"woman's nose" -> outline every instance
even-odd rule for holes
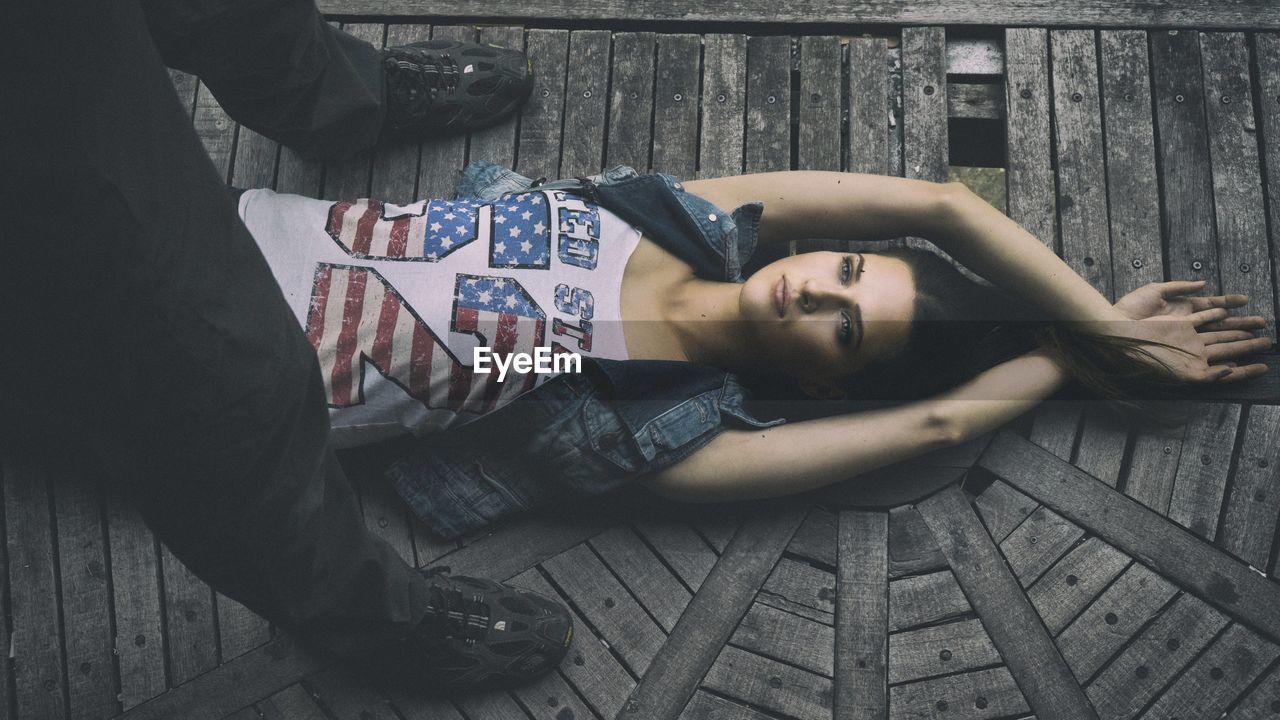
[[[839,289],[822,283],[806,282],[800,292],[800,306],[803,311],[810,313],[819,311],[839,301]]]

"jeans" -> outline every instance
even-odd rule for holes
[[[317,360],[178,101],[164,62],[201,75],[231,116],[267,135],[317,153],[340,144],[349,150],[373,144],[383,114],[377,51],[328,27],[310,1],[206,3],[70,2],[54,0],[9,6],[0,55],[8,81],[6,109],[0,115],[1,190],[11,212],[0,236],[0,453],[38,443],[57,453],[71,437],[93,452],[111,483],[133,500],[154,532],[197,576],[318,649],[345,655],[387,657],[427,611],[427,581],[365,528],[350,485],[327,446],[328,416]]]

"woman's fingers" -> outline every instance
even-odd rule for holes
[[[1245,340],[1215,344],[1206,348],[1206,356],[1211,363],[1219,360],[1249,355],[1269,350],[1273,345],[1273,340],[1269,338],[1256,338],[1249,340]]]
[[[1241,329],[1260,328],[1265,327],[1265,318],[1258,316],[1231,316],[1219,321],[1212,322],[1200,327],[1201,332]]]
[[[1181,280],[1175,280],[1165,282],[1153,283],[1166,298],[1189,293],[1202,289],[1205,283],[1204,280],[1189,281]]]
[[[1231,294],[1229,295],[1201,296],[1189,296],[1185,298],[1191,303],[1192,309],[1197,311],[1215,307],[1232,308],[1246,305],[1248,301],[1248,296],[1241,294]]]
[[[1209,380],[1216,383],[1235,382],[1255,378],[1265,375],[1268,369],[1265,364],[1253,364],[1241,367],[1237,366],[1228,367],[1214,366],[1210,368]]]
[[[1222,320],[1228,316],[1226,308],[1210,308],[1191,313],[1185,319],[1190,320],[1194,326],[1198,327],[1210,322]]]
[[[1209,345],[1235,341],[1255,339],[1253,333],[1243,330],[1228,330],[1230,331],[1201,332],[1198,337],[1205,345]]]

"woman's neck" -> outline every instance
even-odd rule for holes
[[[694,278],[675,287],[663,307],[663,320],[668,324],[684,352],[685,360],[730,369],[746,369],[750,364],[752,341],[749,323],[743,320],[740,313],[739,300],[742,284]]]

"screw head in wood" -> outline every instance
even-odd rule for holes
[[[771,95],[767,97],[767,103],[770,104],[775,104],[777,100],[775,96]]]
[[[1178,103],[1183,103],[1185,99],[1184,95],[1180,94],[1176,94],[1178,95],[1175,95],[1175,101]]]
[[[1268,460],[1265,458],[1260,458],[1258,461],[1258,467],[1264,468],[1268,466]]]
[[[951,660],[953,656],[952,652],[948,649],[944,649],[940,651],[939,656],[940,660],[944,662]]]
[[[811,103],[817,103],[821,101],[821,94],[816,92],[811,94]]]
[[[1020,91],[1020,96],[1025,99],[1028,99],[1032,97],[1032,90],[1025,88]]]
[[[719,94],[718,93],[717,100],[718,102],[722,103],[726,102],[727,98],[727,96],[723,93]]]
[[[1212,459],[1209,455],[1205,454],[1201,456],[1201,463],[1204,465],[1209,465]]]
[[[681,93],[675,93],[673,97],[674,101],[678,102],[682,101],[683,97]]]
[[[1092,267],[1095,263],[1094,259],[1090,256],[1086,256],[1083,260],[1084,265],[1087,267]]]
[[[932,95],[936,92],[934,86],[930,85],[926,85],[923,90],[924,94],[928,95]]]
[[[938,700],[935,705],[938,711],[946,711],[949,706],[946,700]]]
[[[584,90],[582,94],[583,98],[591,98],[592,96],[592,91],[590,90]]]
[[[978,696],[975,700],[975,707],[979,709],[983,709],[987,708],[988,704],[988,700],[982,696]]]
[[[1145,666],[1138,666],[1135,670],[1135,674],[1138,678],[1143,679],[1149,676],[1150,672],[1149,668]]]
[[[1192,264],[1192,268],[1197,271],[1202,269],[1203,265],[1201,261],[1194,261]]]
[[[1143,261],[1140,259],[1134,259],[1131,264],[1135,269],[1143,267]]]
[[[1221,97],[1221,102],[1224,104],[1229,104],[1233,101],[1232,100],[1230,96],[1225,95]]]
[[[1165,446],[1162,451],[1166,454],[1171,454],[1172,450],[1171,446]]]
[[[1076,92],[1072,94],[1071,98],[1073,102],[1080,102],[1083,100],[1083,96],[1081,92]]]
[[[540,95],[544,98],[549,97],[549,93],[550,94],[548,89],[543,89]]]
[[[1246,263],[1241,263],[1240,267],[1240,271],[1243,272],[1247,273],[1250,269],[1250,265]]]

